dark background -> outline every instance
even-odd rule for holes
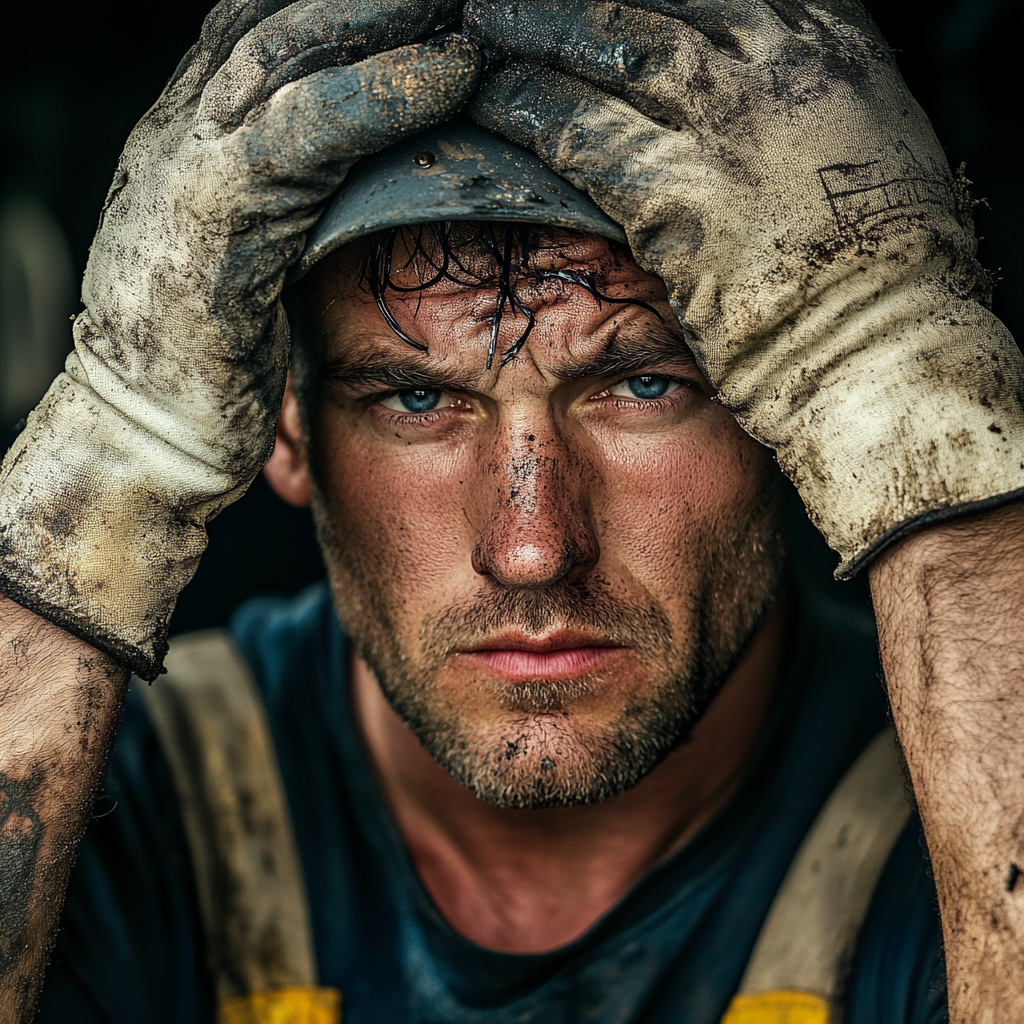
[[[68,284],[55,301],[62,320],[79,310],[73,284],[81,275],[99,209],[127,133],[155,98],[179,59],[196,38],[209,2],[181,0],[169,6],[109,0],[68,4],[10,2],[5,4],[0,82],[0,204],[31,203],[61,234]],[[996,291],[995,308],[1019,340],[1024,334],[1023,250],[1024,210],[1018,194],[1022,149],[1020,118],[1020,6],[1010,0],[890,0],[866,4],[895,50],[911,90],[930,115],[953,168],[964,162],[977,198],[988,200],[975,211],[983,262],[1006,279]],[[240,600],[256,591],[292,592],[323,574],[307,513],[289,508],[269,491],[261,476],[243,499],[211,524],[211,546],[196,579],[183,593],[174,622],[175,632],[223,622]],[[798,572],[825,582],[834,560],[806,522],[795,525]],[[15,421],[28,409],[8,407],[0,415],[0,450],[6,447]],[[863,580],[840,589],[845,598],[862,602],[865,594]]]

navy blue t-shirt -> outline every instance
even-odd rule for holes
[[[349,712],[347,680],[350,652],[325,586],[316,586],[293,600],[261,599],[242,606],[230,628],[264,696],[307,885],[320,983],[342,990],[344,1024],[573,1024],[584,1021],[600,1024],[718,1024],[737,987],[771,901],[802,838],[837,781],[886,721],[871,622],[826,601],[800,599],[790,643],[788,675],[764,736],[736,793],[690,843],[638,881],[628,895],[579,939],[551,953],[528,955],[493,952],[464,939],[443,920],[415,874],[366,760]],[[129,700],[101,801],[73,873],[54,960],[47,974],[39,1020],[44,1024],[205,1024],[213,1021],[214,1003],[190,861],[172,780],[137,692]],[[889,859],[864,924],[848,987],[847,1024],[934,1024],[946,1020],[944,974],[935,894],[917,820],[913,817]]]

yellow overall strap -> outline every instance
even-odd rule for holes
[[[841,1014],[840,997],[854,947],[879,876],[911,812],[903,791],[903,778],[894,749],[894,735],[886,728],[870,745],[844,776],[822,809],[796,855],[769,912],[739,988],[721,1024],[838,1024]]]
[[[305,888],[284,792],[262,703],[247,665],[224,630],[213,630],[175,638],[166,661],[167,674],[150,687],[136,680],[172,773],[193,862],[210,961],[218,998],[218,1024],[337,1024],[341,1021],[339,991],[318,986]]]

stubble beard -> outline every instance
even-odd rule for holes
[[[623,600],[598,573],[540,590],[512,590],[487,582],[473,600],[453,605],[422,624],[415,663],[407,659],[395,618],[395,591],[380,584],[395,577],[382,553],[368,553],[367,546],[343,542],[334,528],[323,496],[314,488],[313,512],[338,614],[357,652],[373,671],[389,704],[440,766],[483,801],[505,808],[525,809],[592,804],[630,790],[686,738],[714,701],[767,615],[781,582],[783,557],[781,481],[766,478],[746,518],[707,531],[691,546],[697,571],[691,572],[687,636],[674,640],[667,613],[654,601]],[[499,684],[483,672],[473,683],[498,709],[493,720],[481,725],[465,714],[460,702],[439,685],[439,676],[452,653],[486,638],[513,631],[537,635],[553,626],[601,636],[637,652],[649,680],[612,719],[599,724],[583,721],[578,709],[604,682],[600,671],[568,680],[535,679]]]

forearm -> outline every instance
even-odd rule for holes
[[[0,596],[0,878],[0,1024],[18,1024],[31,1019],[56,927],[69,873],[117,727],[127,684],[128,672],[94,648]]]
[[[1024,729],[1024,505],[1015,505],[913,534],[879,558],[870,571],[883,663],[893,712],[923,820],[937,886],[945,940],[951,1021],[955,1024],[1024,1020],[1024,877],[1017,879],[1018,869],[1024,869],[1024,756],[1020,747]]]

